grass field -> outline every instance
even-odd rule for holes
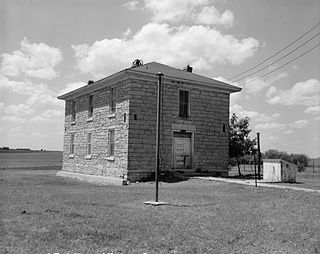
[[[62,152],[55,151],[53,152],[34,152],[20,153],[22,152],[16,153],[0,153],[0,169],[18,169],[22,168],[27,169],[44,169],[44,168],[48,169],[52,169],[59,170],[62,166]]]
[[[169,205],[157,207],[143,205],[143,202],[154,198],[154,183],[143,183],[126,186],[97,186],[55,176],[55,171],[2,170],[0,192],[1,198],[1,242],[0,253],[96,253],[100,254],[105,253],[320,253],[320,194],[270,188],[257,188],[248,186],[208,181],[190,180],[177,183],[160,183],[160,200],[169,202]]]
[[[297,187],[302,188],[309,188],[313,189],[320,190],[320,168],[316,167],[314,169],[311,167],[306,167],[305,171],[303,172],[298,172],[296,178],[296,183],[273,183],[271,184],[278,185],[285,185]],[[251,168],[251,165],[240,165],[241,171],[245,179],[247,177],[253,179],[254,177],[254,168]],[[232,167],[230,173],[229,171],[229,176],[233,177],[237,177],[238,175],[238,171],[237,167]]]

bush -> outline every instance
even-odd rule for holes
[[[300,162],[297,166],[298,172],[302,172],[305,171],[305,166],[301,163]]]

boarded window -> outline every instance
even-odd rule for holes
[[[74,122],[76,117],[76,102],[74,101],[70,102],[72,103],[71,108],[72,106],[71,111],[72,111],[71,114],[71,121]]]
[[[179,92],[179,116],[188,117],[189,115],[189,91],[181,90]]]
[[[91,155],[92,153],[92,133],[88,133],[87,136],[87,155]]]
[[[93,115],[93,95],[90,95],[89,98],[89,105],[88,112],[88,116],[90,119]]]
[[[108,142],[109,146],[108,153],[109,156],[113,156],[114,155],[115,145],[115,129],[109,129],[108,138]]]
[[[116,96],[116,90],[115,88],[111,88],[110,91],[110,111],[111,113],[115,112],[116,108],[116,100],[115,102]]]
[[[74,146],[75,138],[75,134],[73,133],[71,134],[70,145],[70,154],[74,154],[75,151]]]

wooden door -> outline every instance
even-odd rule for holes
[[[174,169],[190,169],[191,167],[192,156],[191,147],[191,138],[189,137],[174,137],[174,146],[173,151],[174,155]]]

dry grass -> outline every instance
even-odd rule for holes
[[[311,167],[306,167],[304,172],[297,172],[296,183],[272,183],[276,185],[280,184],[283,185],[287,185],[296,187],[313,189],[320,190],[320,169],[316,167],[314,169]],[[254,168],[249,165],[240,165],[241,171],[243,175],[243,178],[247,178],[254,179]],[[237,177],[238,175],[238,171],[237,167],[232,167],[231,171],[229,172],[229,176],[233,177]]]
[[[320,194],[268,188],[258,188],[240,185],[196,180],[190,180],[178,183],[160,183],[160,200],[170,202],[168,206],[155,207],[143,205],[144,201],[153,200],[154,188],[153,183],[144,183],[127,186],[95,186],[67,179],[55,177],[55,171],[32,171],[6,170],[1,172],[0,194],[1,198],[1,246],[0,253],[132,253],[320,253]]]
[[[61,169],[62,165],[62,152],[56,151],[51,151],[47,152],[25,152],[27,153],[19,152],[0,152],[0,169],[38,169],[57,170]]]

